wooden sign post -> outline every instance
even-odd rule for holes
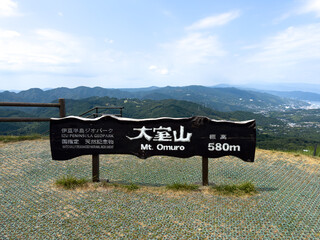
[[[99,174],[100,176],[99,169],[99,156],[98,154],[94,154],[93,156],[92,154],[92,181],[95,182],[99,182],[100,180]]]
[[[208,158],[206,157],[202,157],[202,185],[205,186],[209,185],[208,174]]]

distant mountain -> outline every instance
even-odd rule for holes
[[[320,91],[320,84],[297,83],[280,83],[282,82],[276,83],[265,83],[257,81],[254,83],[237,85],[221,84],[214,86],[215,87],[235,87],[241,89],[247,89],[257,91],[262,91],[266,92],[273,91],[285,91],[289,92],[290,91],[301,91],[306,92],[319,93]]]
[[[213,119],[222,120],[244,120],[255,119],[260,126],[265,126],[275,124],[282,125],[281,121],[274,118],[266,117],[262,115],[249,112],[220,112],[195,103],[181,100],[168,99],[162,100],[136,99],[121,99],[105,97],[93,97],[89,98],[76,100],[72,99],[67,99],[66,102],[67,115],[73,115],[78,116],[90,109],[96,106],[103,106],[110,107],[119,106],[124,107],[123,112],[123,117],[136,118],[140,119],[143,118],[170,117],[177,117],[206,116]],[[29,125],[18,123],[10,123],[10,127],[7,123],[0,123],[0,135],[15,134],[44,133],[48,131],[48,123],[33,123]],[[33,108],[30,112],[26,113],[21,111],[10,111],[8,110],[0,111],[0,117],[18,116],[45,117],[60,117],[56,108]],[[114,112],[105,112],[108,113],[116,113]]]
[[[24,91],[17,93],[7,91],[0,93],[0,101],[25,102],[50,102],[59,98],[74,99],[81,99],[90,97],[95,96],[101,97],[105,96],[123,98],[130,97],[130,93],[125,92],[117,89],[106,89],[98,87],[93,88],[85,87],[79,87],[71,89],[62,87],[63,88],[57,88],[45,91],[38,88],[34,88]]]
[[[306,103],[273,95],[268,93],[263,93],[256,91],[252,91],[235,88],[233,87],[217,88],[198,86],[188,86],[184,87],[167,87],[159,88],[155,87],[135,89],[108,89],[97,87],[93,88],[85,87],[78,87],[73,89],[65,88],[58,88],[45,91],[35,88],[17,93],[7,91],[0,93],[0,101],[21,102],[50,102],[59,98],[74,99],[82,99],[92,97],[103,97],[107,96],[116,98],[161,100],[168,99],[184,100],[197,103],[204,106],[211,108],[218,111],[258,111],[281,110],[287,107],[300,107],[306,105]]]
[[[221,84],[213,86],[213,88],[238,88],[244,90],[258,92],[262,92],[285,98],[294,99],[305,101],[320,101],[320,93],[319,95],[320,89],[320,85],[308,85],[310,86],[306,88],[311,90],[310,91],[306,91],[298,90],[300,91],[284,90],[286,91],[273,90],[267,89],[269,88],[261,89],[255,88],[242,85],[242,86],[238,85],[238,86],[234,85],[234,86],[226,84]],[[282,88],[285,89],[296,89],[291,86],[290,88]],[[303,89],[302,87],[300,88],[296,88],[299,89]]]
[[[141,88],[120,88],[119,90],[125,91],[128,92],[140,92],[154,90],[159,88],[160,87],[152,86],[151,87]]]
[[[269,149],[281,149],[285,150],[306,149],[306,147],[313,146],[320,141],[320,137],[317,132],[319,119],[320,110],[303,110],[299,109],[295,110],[279,112],[274,112],[270,111],[264,114],[258,114],[251,112],[238,111],[232,112],[220,112],[196,103],[182,100],[168,99],[161,100],[139,99],[123,99],[104,97],[91,97],[83,99],[66,99],[66,105],[67,115],[73,115],[77,116],[96,106],[101,106],[112,107],[119,106],[124,107],[123,112],[123,117],[136,118],[177,117],[206,116],[213,119],[219,119],[235,121],[244,120],[255,119],[257,124],[257,146]],[[49,123],[37,123],[12,123],[0,122],[0,135],[22,135],[36,133],[45,134],[49,134]],[[5,108],[0,110],[0,117],[23,117],[59,117],[59,111],[55,108],[32,108],[28,112],[12,110]],[[113,114],[117,112],[107,112]]]
[[[296,107],[304,105],[304,103],[283,98],[266,93],[238,89],[236,88],[214,88],[199,86],[189,86],[185,87],[166,87],[147,92],[149,94],[137,95],[138,98],[143,99],[158,99],[161,94],[163,99],[169,99],[169,98],[188,101],[195,102],[219,111],[246,111],[275,110],[279,110],[289,106],[296,106]]]
[[[286,98],[297,99],[299,100],[314,101],[320,102],[320,94],[311,92],[295,91],[286,92],[282,91],[266,91],[269,93],[278,96]]]

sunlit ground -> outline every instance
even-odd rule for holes
[[[217,159],[209,159],[209,180],[211,184],[236,184],[250,181],[257,187],[258,194],[246,196],[222,196],[209,191],[171,192],[160,191],[164,185],[175,183],[201,184],[201,157],[185,159],[162,157],[154,157],[144,160],[128,155],[100,155],[100,178],[104,180],[108,179],[112,183],[135,184],[142,187],[136,191],[126,191],[119,188],[97,188],[93,187],[71,190],[56,187],[55,182],[61,176],[71,175],[80,178],[91,178],[91,156],[85,156],[67,161],[51,161],[49,140],[37,140],[0,145],[0,239],[83,239],[154,238],[179,238],[186,239],[190,238],[209,239],[216,238],[233,239],[320,239],[320,159],[300,155],[258,150],[255,163],[248,163],[233,157],[225,157]]]

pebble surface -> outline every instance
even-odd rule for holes
[[[255,195],[242,197],[217,195],[213,193],[196,191],[180,194],[169,194],[153,191],[141,190],[129,192],[117,188],[64,190],[56,187],[54,183],[60,176],[71,175],[81,178],[91,178],[91,156],[83,156],[67,161],[55,161],[51,160],[49,141],[42,140],[5,144],[0,145],[0,239],[320,239],[320,159],[285,153],[257,150],[255,163],[248,163],[234,157],[224,157],[217,159],[209,159],[209,182],[217,184],[237,184],[250,181],[255,185],[259,193]],[[100,179],[109,179],[111,183],[132,183],[143,186],[156,188],[177,182],[190,184],[201,183],[201,157],[195,157],[186,159],[158,156],[144,160],[128,155],[100,155]]]

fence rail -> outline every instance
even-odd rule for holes
[[[101,110],[104,111],[113,110],[119,110],[119,112],[118,114],[114,114],[114,113],[111,115],[122,117],[122,115],[124,107],[111,107],[97,106],[79,115],[81,117],[85,117],[89,118],[91,117],[95,118],[103,115],[103,112],[101,112]],[[100,109],[100,113],[99,111]]]
[[[0,106],[9,107],[55,107],[59,108],[59,115],[60,117],[64,117],[66,116],[65,99],[61,98],[60,98],[58,103],[35,103],[15,102],[0,102]],[[39,118],[21,117],[0,117],[0,122],[39,122],[50,121],[50,118]]]
[[[50,118],[29,118],[19,117],[21,118],[15,117],[16,118],[10,117],[0,117],[0,122],[43,122],[50,121]]]
[[[0,102],[0,106],[7,106],[24,107],[60,107],[60,103],[33,103],[17,102]]]

